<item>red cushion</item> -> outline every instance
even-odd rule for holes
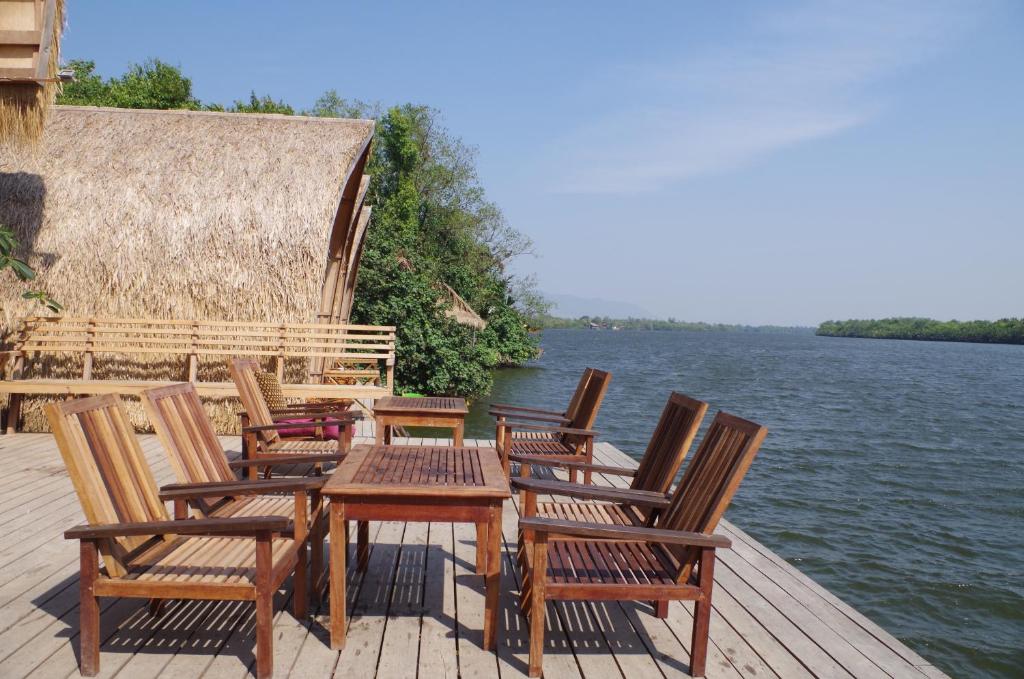
[[[314,425],[309,427],[297,427],[278,430],[278,433],[285,438],[298,437],[317,437],[317,429]],[[322,427],[324,439],[335,440],[339,438],[339,425],[329,425],[325,427]],[[313,423],[317,420],[300,418],[296,419],[279,420],[278,423],[294,423],[298,424]]]

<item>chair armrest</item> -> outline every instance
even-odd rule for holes
[[[492,409],[488,411],[488,414],[498,419],[513,419],[519,421],[523,420],[527,421],[550,422],[565,425],[571,423],[572,419],[559,415],[537,414]]]
[[[520,519],[519,528],[552,535],[596,539],[621,540],[662,543],[704,548],[731,548],[731,542],[727,537],[716,534],[711,535],[667,529],[629,526],[610,526],[602,524],[588,523],[546,518],[526,517]]]
[[[545,409],[532,408],[500,403],[495,403],[490,406],[489,410],[516,411],[520,412],[563,417],[567,414],[565,412]]]
[[[532,479],[512,478],[510,481],[512,486],[517,489],[539,494],[556,495],[586,499],[592,499],[659,509],[664,509],[671,505],[671,501],[669,497],[660,493],[628,489],[611,488],[557,481]]]
[[[247,433],[272,430],[282,430],[308,428],[311,426],[317,426],[321,427],[334,425],[341,426],[345,426],[355,421],[350,419],[342,420],[335,420],[327,419],[314,422],[279,422],[271,424],[247,426],[242,428],[243,433]]]
[[[278,410],[271,411],[271,416],[275,423],[283,419],[299,417],[315,420],[314,422],[302,424],[320,424],[319,418],[332,418],[335,420],[343,420],[351,423],[362,418],[362,413],[353,411],[341,411],[329,409],[317,410],[319,409],[312,409]]]
[[[516,422],[510,422],[507,421],[499,423],[500,427],[510,430],[521,430],[568,434],[589,437],[595,437],[599,435],[597,431],[567,427],[544,425],[535,425]]]
[[[185,535],[202,535],[206,534],[252,536],[266,532],[279,532],[287,529],[290,523],[289,518],[282,516],[254,516],[244,517],[215,518],[91,525],[80,525],[67,530],[64,534],[65,539],[96,539],[120,537],[170,534]]]
[[[638,471],[633,468],[626,468],[592,464],[567,460],[558,460],[539,456],[516,454],[509,454],[508,458],[512,461],[533,465],[582,470],[596,473],[634,477]]]
[[[343,454],[325,453],[323,454],[293,455],[277,455],[247,459],[241,459],[230,461],[227,465],[232,469],[237,469],[253,467],[269,467],[309,463],[340,462],[347,456]]]
[[[317,490],[326,482],[326,476],[305,478],[269,479],[265,480],[203,483],[197,484],[170,484],[161,488],[158,496],[161,501],[210,497],[233,496]]]

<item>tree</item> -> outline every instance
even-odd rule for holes
[[[475,171],[474,151],[446,132],[436,111],[422,106],[406,105],[389,109],[378,122],[376,141],[368,172],[373,178],[368,201],[374,206],[372,227],[367,232],[353,314],[354,322],[397,325],[399,359],[396,378],[403,386],[424,392],[478,396],[490,390],[492,368],[522,363],[536,355],[536,345],[513,295],[514,279],[504,272],[508,259],[529,249],[529,241],[507,226],[497,206],[487,201]],[[446,316],[436,282],[448,283],[489,325],[480,331],[460,325]],[[528,280],[518,294],[524,297],[531,286]],[[507,245],[502,251],[493,246],[497,241]]]
[[[35,271],[23,260],[14,255],[19,245],[18,241],[12,230],[4,225],[0,225],[0,270],[9,268],[20,281],[25,282],[33,280],[36,275]],[[36,300],[38,304],[56,313],[62,310],[63,306],[53,299],[44,291],[36,289],[27,289],[21,294],[24,299]]]
[[[183,109],[196,110],[200,108],[200,102],[193,96],[191,80],[183,75],[179,68],[156,59],[151,59],[140,65],[135,63],[120,77],[103,80],[95,71],[95,62],[80,60],[69,62],[68,67],[75,71],[75,80],[65,85],[56,103],[146,109]]]
[[[248,103],[236,100],[229,110],[230,112],[245,113],[270,113],[288,115],[294,115],[295,111],[291,106],[282,101],[276,101],[268,95],[259,98],[252,90]]]
[[[360,100],[349,100],[340,96],[336,90],[332,89],[327,91],[317,99],[312,108],[304,113],[311,116],[335,118],[366,118],[377,119],[381,117],[380,105],[367,103]]]

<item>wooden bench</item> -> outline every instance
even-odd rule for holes
[[[130,394],[176,382],[193,382],[199,395],[212,398],[238,396],[234,385],[227,376],[226,359],[232,356],[255,356],[273,364],[286,397],[313,397],[371,399],[392,395],[395,359],[395,327],[340,324],[279,324],[255,322],[47,317],[29,317],[19,321],[8,342],[9,349],[1,352],[5,373],[0,392],[11,395],[7,418],[7,433],[16,431],[23,395],[60,394],[71,396],[117,393]],[[128,359],[141,369],[147,360],[177,359],[181,359],[181,375],[176,379],[106,379],[93,376],[102,369],[104,358]],[[80,377],[72,378],[41,375],[40,358],[51,357],[81,357]],[[223,375],[224,379],[200,379],[201,367],[206,374]],[[214,370],[206,370],[211,359],[216,365]],[[286,380],[297,375],[302,382]]]

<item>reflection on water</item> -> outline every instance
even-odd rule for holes
[[[810,335],[559,330],[543,334],[544,355],[534,366],[498,371],[492,396],[473,404],[466,436],[493,438],[493,423],[485,414],[490,401],[563,409],[581,372],[587,365],[612,371],[613,378],[596,426],[606,439],[633,456],[641,454],[670,389],[681,391],[711,403],[705,425],[719,408],[767,425],[770,433],[727,517],[954,676],[1019,677],[1024,660],[1024,592],[1024,347],[827,338]]]

